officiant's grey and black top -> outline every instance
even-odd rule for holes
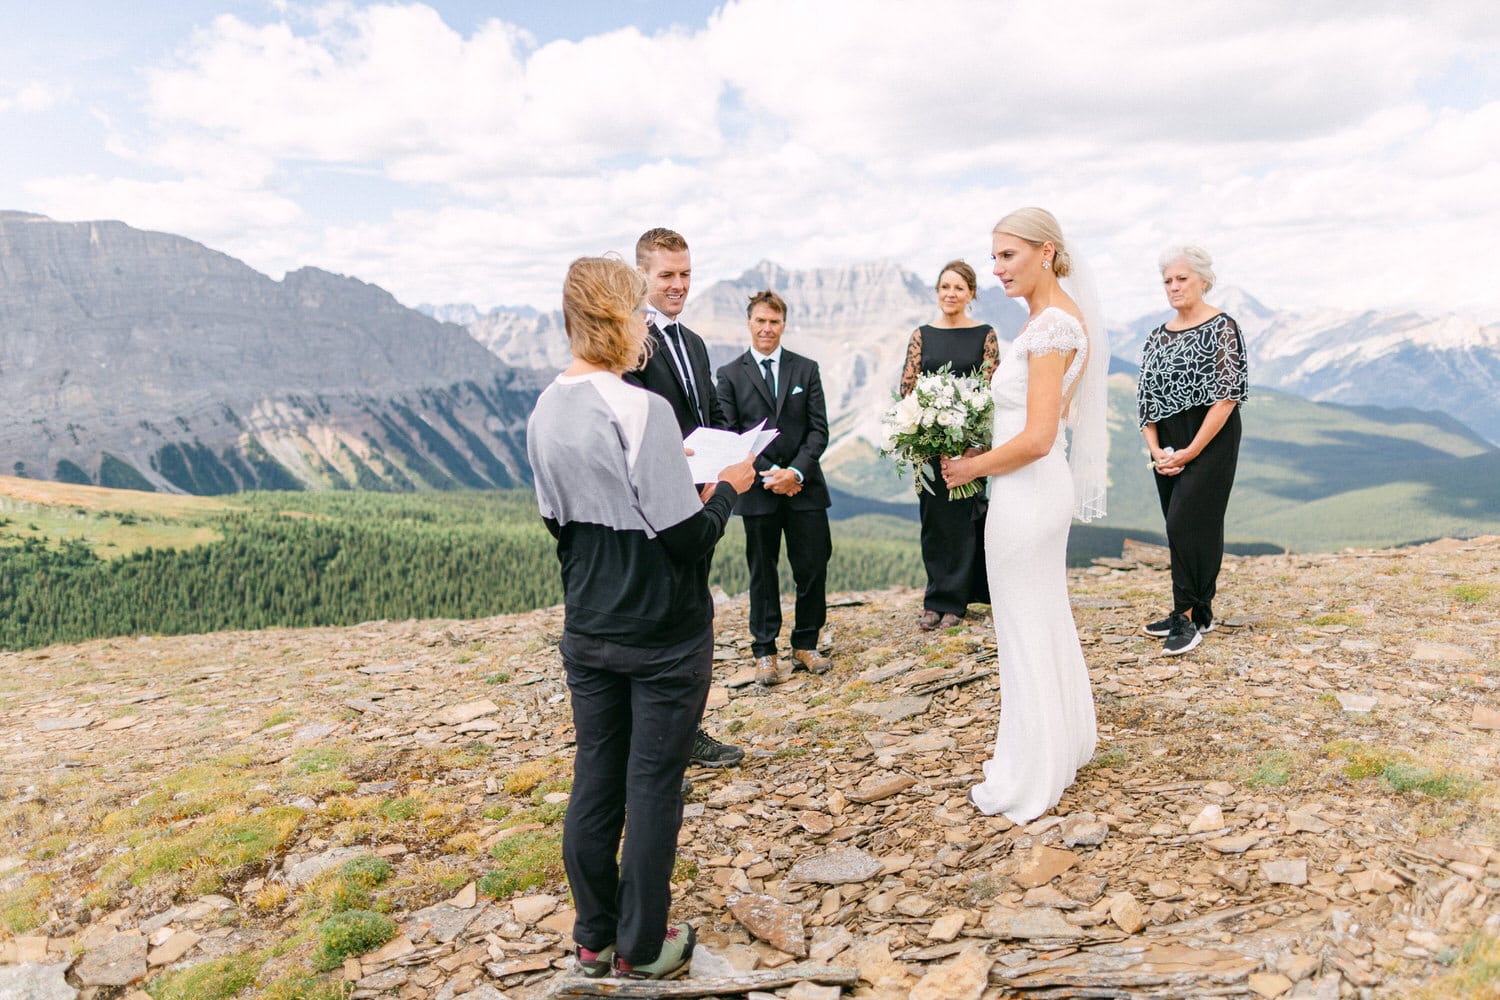
[[[565,631],[634,646],[668,646],[710,629],[714,611],[707,584],[710,556],[735,503],[735,492],[728,483],[720,482],[706,505],[693,486],[673,410],[662,397],[607,373],[557,377],[541,394],[528,424],[527,439],[538,504],[547,527],[557,539],[565,598]]]

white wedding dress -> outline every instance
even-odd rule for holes
[[[971,800],[987,815],[1001,814],[1017,824],[1025,824],[1055,806],[1081,766],[1091,758],[1096,744],[1095,715],[1089,680],[1068,598],[1066,574],[1066,542],[1074,510],[1074,487],[1067,460],[1064,427],[1060,420],[1054,445],[1046,456],[1008,474],[990,478],[985,544],[1001,683],[1001,713],[993,757],[983,765],[985,780],[971,789]],[[1066,400],[1086,361],[1088,342],[1083,326],[1064,310],[1049,307],[1031,320],[1016,339],[993,376],[994,445],[1014,437],[1025,425],[1030,354],[1078,351],[1062,382]]]

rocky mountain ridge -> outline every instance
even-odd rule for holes
[[[460,329],[409,310],[379,287],[309,267],[291,272],[278,282],[229,257],[182,237],[136,230],[115,221],[66,223],[23,213],[0,213],[0,366],[13,399],[25,401],[0,418],[0,454],[10,469],[46,478],[209,494],[239,489],[350,485],[379,489],[452,485],[505,486],[528,480],[521,433],[538,378],[500,362]]]
[[[674,884],[673,918],[692,921],[702,944],[685,988],[803,1000],[1099,997],[1476,1000],[1493,995],[1500,958],[1500,685],[1500,591],[1500,537],[1389,550],[1227,559],[1218,627],[1191,655],[1166,659],[1138,630],[1171,591],[1164,551],[1145,546],[1070,574],[1070,591],[1096,699],[1101,745],[1056,809],[1023,828],[977,814],[964,799],[992,748],[998,693],[992,628],[983,612],[941,635],[914,629],[921,594],[908,590],[839,595],[824,640],[835,669],[768,690],[755,687],[744,598],[720,597],[708,728],[749,751],[741,768],[693,772]],[[583,995],[571,972],[571,914],[556,850],[572,758],[566,689],[555,650],[560,608],[508,617],[94,642],[0,655],[0,899],[0,990],[59,1000],[205,996],[231,982],[262,997],[510,1000]],[[388,932],[325,959],[330,915],[351,909],[388,920]]]
[[[1408,312],[1304,312],[1272,309],[1242,290],[1227,286],[1210,297],[1240,322],[1250,353],[1252,385],[1276,389],[1317,401],[1446,412],[1495,445],[1500,445],[1500,325],[1458,315],[1429,316]],[[791,308],[786,345],[819,361],[827,383],[841,388],[829,398],[830,416],[838,426],[832,455],[858,438],[871,445],[878,440],[877,415],[899,378],[907,334],[936,313],[931,281],[886,260],[849,267],[793,271],[764,260],[740,276],[692,292],[683,318],[715,348],[716,361],[729,358],[745,348],[744,302],[747,295],[768,287],[785,296]],[[559,314],[500,307],[481,316],[470,306],[426,307],[422,309],[467,326],[474,337],[510,363],[545,370],[565,366],[568,356]],[[1111,346],[1120,370],[1132,371],[1146,333],[1167,318],[1163,312],[1111,327]],[[985,288],[975,303],[975,321],[992,323],[1007,341],[1019,328],[1025,313],[996,289]]]

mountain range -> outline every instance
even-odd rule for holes
[[[378,287],[313,268],[296,269],[278,282],[223,254],[180,236],[137,230],[118,222],[58,222],[28,213],[0,212],[0,369],[11,403],[0,417],[0,456],[6,470],[43,478],[204,494],[259,488],[337,488],[394,489],[509,486],[530,482],[524,449],[524,423],[541,378],[501,361],[460,328],[407,309]]]
[[[537,390],[569,360],[560,315],[527,308],[481,311],[465,304],[406,308],[379,287],[310,267],[277,281],[194,241],[110,222],[58,222],[28,213],[0,212],[0,367],[13,403],[0,418],[0,467],[34,477],[199,494],[258,488],[443,489],[527,484],[524,424]],[[1384,542],[1475,532],[1500,524],[1500,477],[1496,474],[1500,333],[1473,320],[1373,313],[1354,316],[1277,312],[1229,288],[1217,299],[1244,327],[1253,367],[1244,456],[1229,523],[1234,538],[1306,546]],[[885,260],[846,268],[790,270],[764,260],[738,277],[695,288],[683,319],[705,337],[716,365],[745,350],[744,305],[750,293],[772,287],[790,303],[786,347],[813,357],[822,367],[832,426],[825,468],[843,503],[879,510],[881,501],[911,505],[911,488],[874,449],[912,329],[935,315],[933,281]],[[1141,338],[1161,317],[1146,317],[1113,329],[1111,527],[1159,531],[1159,516],[1134,421],[1133,366]],[[993,324],[1006,342],[1021,328],[1025,310],[994,289],[975,300],[974,319]]]

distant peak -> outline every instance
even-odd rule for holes
[[[0,221],[43,221],[48,222],[53,221],[48,216],[38,213],[29,212],[20,210],[6,210],[0,209]]]

